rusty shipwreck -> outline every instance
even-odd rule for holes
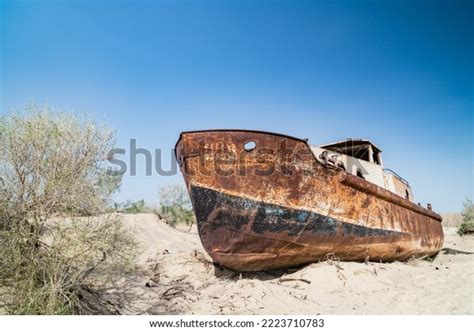
[[[243,271],[266,270],[300,265],[333,256],[341,260],[364,261],[391,261],[433,255],[439,251],[443,243],[442,219],[438,214],[413,202],[413,194],[409,183],[391,170],[384,168],[380,149],[368,140],[352,139],[320,146],[312,146],[305,140],[279,134],[257,131],[235,130],[207,130],[181,133],[175,151],[193,205],[202,244],[215,262],[231,269]]]

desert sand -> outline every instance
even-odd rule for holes
[[[238,273],[214,265],[202,247],[195,226],[172,228],[153,214],[122,215],[125,224],[135,231],[137,238],[143,243],[143,252],[135,272],[123,278],[112,287],[98,293],[110,313],[125,314],[473,314],[474,294],[473,290],[474,276],[474,236],[458,236],[455,228],[445,228],[445,247],[433,261],[416,259],[405,262],[385,263],[366,263],[340,262],[332,260],[312,264],[299,269],[252,273]]]

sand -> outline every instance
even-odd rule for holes
[[[419,260],[390,263],[362,263],[330,261],[315,263],[299,269],[272,272],[238,273],[214,265],[202,247],[195,226],[190,230],[186,227],[172,228],[152,214],[122,215],[127,226],[133,228],[144,249],[135,272],[123,278],[112,287],[100,293],[111,312],[122,314],[473,314],[474,294],[473,290],[474,254],[474,236],[457,236],[455,228],[445,228],[445,247],[433,261]]]

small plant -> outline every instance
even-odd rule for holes
[[[182,186],[176,185],[169,185],[161,188],[160,193],[160,208],[158,214],[160,217],[165,219],[169,225],[173,227],[179,224],[184,224],[191,226],[194,221],[194,217],[190,200],[186,191]]]
[[[147,207],[144,200],[141,200],[133,202],[129,200],[123,203],[114,203],[114,208],[109,211],[118,212],[122,212],[127,214],[131,214],[146,213],[151,212],[151,208]]]
[[[464,203],[464,208],[461,214],[462,214],[462,222],[459,227],[458,230],[458,234],[462,235],[474,233],[474,204],[471,199],[467,199]]]

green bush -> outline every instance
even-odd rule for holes
[[[179,185],[168,185],[160,188],[160,211],[156,214],[165,219],[168,224],[173,227],[179,224],[185,224],[190,226],[194,221],[194,215],[188,195],[185,189]]]
[[[69,113],[56,113],[44,108],[32,107],[28,111],[0,116],[0,212],[0,286],[3,304],[9,314],[68,314],[81,312],[81,291],[86,287],[103,284],[131,267],[137,254],[135,240],[118,219],[113,217],[68,218],[64,216],[91,215],[103,212],[111,194],[119,188],[121,178],[114,175],[106,166],[105,156],[114,144],[113,132],[94,122]]]
[[[122,212],[128,214],[148,213],[152,211],[152,209],[147,206],[146,205],[144,200],[140,200],[135,202],[129,200],[124,203],[114,203],[114,208],[110,211],[117,212]]]
[[[470,234],[474,233],[474,204],[471,199],[467,199],[464,203],[464,208],[461,214],[462,214],[462,222],[459,227],[457,232],[461,235]]]
[[[166,219],[167,223],[174,228],[178,224],[182,224],[191,225],[194,220],[194,215],[192,210],[183,208],[179,206],[161,206],[161,216]]]

